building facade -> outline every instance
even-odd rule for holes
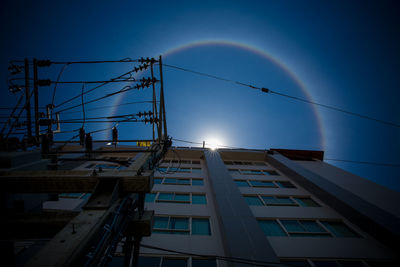
[[[141,240],[139,266],[186,266],[190,267],[207,266],[216,266],[220,267],[239,266],[399,266],[399,258],[400,194],[394,191],[325,163],[322,151],[309,151],[274,149],[266,150],[244,150],[172,147],[154,172],[152,191],[146,194],[145,209],[154,211],[152,235]],[[94,170],[102,172],[123,170],[127,165],[118,164],[121,160],[129,165],[134,163],[143,153],[130,153],[100,154],[92,161],[60,161],[59,170]],[[42,208],[45,212],[68,210],[78,213],[90,197],[90,193],[67,193],[58,195],[58,200],[45,199]],[[24,264],[35,252],[29,252],[27,242],[14,242],[17,266]],[[123,266],[123,247],[122,241],[108,266]],[[29,241],[32,247],[39,244],[35,241]],[[102,146],[97,149],[114,149]]]
[[[323,153],[318,151],[281,150],[215,150],[191,148],[172,148],[156,172],[152,192],[146,196],[146,209],[155,211],[152,237],[143,238],[139,266],[249,266],[249,264],[264,266],[328,266],[396,266],[398,251],[400,211],[396,203],[400,203],[399,193],[349,173],[323,162]],[[203,259],[201,255],[214,255],[222,257]],[[152,247],[170,250],[160,250]]]

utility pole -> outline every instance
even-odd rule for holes
[[[39,144],[39,133],[40,135],[39,128],[39,107],[38,90],[38,86],[37,82],[38,80],[37,65],[37,61],[35,58],[33,61],[33,66],[34,78],[33,76],[34,82],[34,102],[35,120],[35,135],[37,144]]]
[[[160,96],[160,116],[162,112],[162,122],[164,127],[164,132],[166,138],[167,135],[167,129],[165,111],[164,93],[163,85],[163,81],[162,66],[162,57],[160,54],[159,58],[160,74],[160,91],[161,89]],[[162,108],[162,111],[161,110]]]
[[[27,129],[28,139],[31,139],[32,135],[31,122],[31,112],[30,97],[29,78],[29,62],[27,58],[24,61],[25,68],[24,66],[25,72],[25,94],[26,104],[25,104],[27,120]]]

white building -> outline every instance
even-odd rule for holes
[[[200,260],[198,256],[180,254],[141,247],[140,266],[250,266],[232,258],[239,258],[255,261],[264,266],[278,266],[272,263],[285,263],[297,266],[396,266],[396,254],[399,255],[400,197],[399,193],[337,168],[323,162],[323,151],[275,150],[214,150],[191,148],[172,148],[158,170],[155,174],[153,190],[146,198],[146,209],[155,211],[153,233],[151,237],[143,238],[142,244],[186,253],[224,256],[228,259],[216,259]]]

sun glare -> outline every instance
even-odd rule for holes
[[[205,141],[205,147],[212,149],[210,150],[215,150],[220,147],[222,146],[222,144],[220,140],[213,138],[214,139],[209,139]]]

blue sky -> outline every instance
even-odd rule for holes
[[[18,97],[7,92],[7,73],[8,61],[14,59],[33,58],[59,60],[93,60],[147,57],[164,55],[164,63],[187,68],[262,87],[399,124],[400,112],[398,105],[400,78],[400,41],[399,4],[395,1],[172,1],[115,1],[111,4],[105,1],[2,1],[0,12],[2,39],[1,45],[0,79],[2,83],[0,106],[11,106]],[[164,68],[169,133],[172,137],[198,142],[215,138],[227,146],[262,149],[275,148],[287,148],[324,150],[326,158],[399,164],[400,128],[378,123],[273,95],[269,95],[237,85],[171,69]],[[400,191],[399,168],[327,161],[339,167]],[[67,66],[61,80],[96,79],[108,79],[130,69],[132,65],[111,65],[98,66]],[[87,106],[87,109],[149,99],[149,93],[129,92],[119,99],[110,99]],[[149,135],[149,126],[124,124],[119,126],[121,138],[143,138]],[[134,113],[148,109],[147,105],[122,106],[113,113],[111,107],[87,112],[87,116]],[[81,85],[57,87],[56,104],[81,92]],[[113,85],[86,95],[85,101],[121,88]],[[55,79],[62,65],[40,70],[39,75]],[[42,106],[51,102],[52,88],[42,88],[40,102]],[[189,46],[174,53],[167,53],[175,48],[201,42],[212,42],[207,45]],[[81,117],[80,109],[73,109],[74,113],[62,114],[62,118]],[[89,125],[88,130],[103,129],[106,125]],[[81,125],[68,125],[63,129],[76,129]],[[95,138],[104,138],[108,133],[100,133]]]

